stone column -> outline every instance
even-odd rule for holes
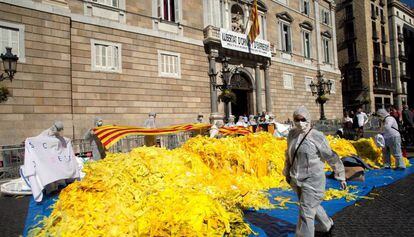
[[[265,98],[266,108],[266,112],[272,112],[272,108],[271,91],[270,81],[269,72],[269,63],[267,63],[263,65],[264,72],[265,90]]]
[[[210,87],[211,107],[211,113],[214,114],[218,113],[218,101],[217,90],[213,84],[212,83],[213,78],[211,77],[215,77],[214,78],[217,83],[217,79],[216,62],[215,60],[217,56],[218,58],[218,51],[216,50],[211,50],[209,56],[208,55],[209,63],[209,72],[208,72],[210,79]]]
[[[335,16],[335,4],[333,3],[331,3],[330,8],[331,19],[332,31],[332,41],[333,47],[332,45],[333,51],[333,57],[334,69],[337,69],[338,67],[338,62],[337,45],[336,27]]]
[[[262,96],[261,98],[262,93],[262,89],[260,75],[260,64],[257,64],[255,68],[255,76],[256,94],[256,111],[257,113],[261,113],[263,111],[262,106]]]
[[[315,0],[314,3],[315,20],[315,24],[316,42],[316,49],[317,55],[318,69],[319,69],[323,62],[322,61],[322,54],[323,56],[321,39],[320,20],[320,15],[319,4],[319,0]]]
[[[216,59],[218,56],[218,50],[214,49],[212,49],[211,48],[209,56],[208,54],[209,64],[209,69],[208,73],[210,78],[210,90],[211,106],[210,123],[214,124],[215,122],[219,120],[223,120],[224,116],[224,115],[218,112],[218,103],[217,88],[211,83],[213,79],[217,84],[217,81]]]

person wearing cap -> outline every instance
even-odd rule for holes
[[[229,127],[234,127],[236,126],[235,121],[235,117],[234,115],[230,115],[229,118],[228,123],[224,126]]]
[[[396,160],[396,170],[404,170],[406,167],[403,159],[401,147],[401,133],[400,135],[398,124],[395,118],[388,113],[385,109],[379,109],[376,114],[381,118],[383,122],[382,127],[382,134],[384,138],[385,142],[385,146],[383,150],[384,152],[384,168],[389,169],[391,164],[390,156],[393,155]]]
[[[96,135],[93,130],[93,128],[90,128],[84,135],[84,140],[90,143],[90,144],[92,151],[92,159],[96,161],[102,159],[104,159],[106,156],[105,148],[99,139]],[[99,127],[103,125],[103,119],[99,117],[95,117],[93,122],[94,124],[94,128]]]
[[[221,120],[217,120],[219,121],[216,121],[210,129],[210,138],[220,138],[221,136],[219,132],[219,129],[224,126],[224,122]]]
[[[326,180],[324,169],[326,161],[333,169],[335,178],[340,181],[342,189],[346,189],[347,184],[345,180],[345,169],[343,164],[339,157],[331,148],[324,134],[311,127],[311,117],[306,107],[302,106],[293,112],[294,123],[295,127],[290,130],[287,140],[288,147],[285,156],[285,166],[283,172],[287,181],[298,196],[299,202],[299,216],[296,228],[296,236],[302,236],[311,237],[315,235],[315,230],[326,234],[332,232],[333,221],[326,213],[321,204],[324,196]],[[315,217],[319,224],[315,227]]]
[[[196,123],[203,123],[203,115],[202,114],[198,114],[196,121]]]
[[[156,113],[152,112],[151,111],[148,115],[148,119],[145,120],[144,125],[145,128],[156,128],[156,125],[155,121],[156,117]]]
[[[244,120],[243,116],[239,116],[238,120],[236,124],[236,126],[247,127],[247,125]]]

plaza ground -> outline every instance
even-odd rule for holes
[[[362,199],[333,216],[335,224],[333,235],[343,237],[350,236],[397,236],[401,237],[406,236],[411,236],[414,231],[414,217],[412,213],[414,213],[414,173],[390,185],[373,190],[368,196],[374,199]],[[29,202],[29,196],[22,197],[0,196],[0,230],[1,236],[13,237],[21,235],[23,230]],[[414,159],[414,153],[410,152],[408,156]]]

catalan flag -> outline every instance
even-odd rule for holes
[[[257,4],[257,0],[254,0],[250,16],[250,21],[252,21],[252,24],[249,31],[248,36],[249,40],[251,43],[254,42],[254,41],[260,33],[259,17],[258,13]]]
[[[251,133],[251,131],[244,127],[239,126],[235,127],[223,127],[219,129],[220,134],[222,134],[226,136],[233,135],[246,135],[250,133]]]
[[[123,138],[124,138],[130,135],[160,135],[171,134],[180,132],[185,131],[190,131],[197,130],[208,129],[212,126],[208,124],[184,124],[182,125],[178,125],[161,128],[156,128],[154,129],[138,127],[109,125],[100,127],[94,128],[94,132],[101,142],[106,149],[107,149]]]

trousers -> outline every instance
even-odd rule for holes
[[[393,155],[396,161],[396,167],[402,168],[406,168],[405,165],[402,154],[401,145],[401,137],[399,136],[395,136],[393,137],[385,138],[384,161],[385,165],[391,166],[391,154]]]
[[[300,237],[313,237],[315,230],[323,232],[328,232],[333,225],[333,221],[326,213],[321,204],[324,195],[325,187],[325,176],[321,177],[311,177],[301,182],[299,182],[292,180],[291,185],[293,190],[297,193],[299,201],[299,215],[298,222],[296,228],[295,236]],[[315,218],[318,223],[315,228]]]

